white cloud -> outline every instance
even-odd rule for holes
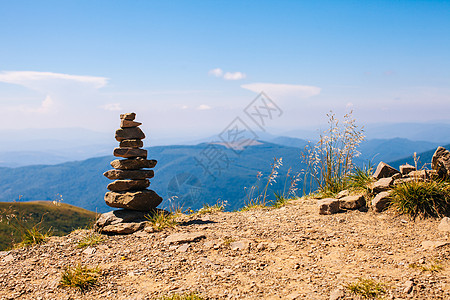
[[[118,111],[122,110],[122,108],[120,104],[121,103],[110,103],[106,104],[100,107],[103,108],[104,110],[113,111]]]
[[[223,77],[226,80],[240,80],[246,78],[246,74],[245,74],[241,72],[236,72],[232,73],[230,72],[226,72]]]
[[[182,105],[181,108],[182,109],[184,110],[190,108],[186,105]]]
[[[211,107],[205,104],[202,104],[198,106],[197,109],[198,110],[210,110],[211,108]]]
[[[321,92],[321,88],[313,86],[299,85],[286,84],[264,83],[253,83],[241,85],[242,88],[252,91],[256,93],[265,92],[270,97],[292,97],[304,99],[317,95]]]
[[[28,71],[4,71],[0,73],[0,82],[15,84],[24,86],[33,90],[42,91],[46,91],[53,86],[60,85],[64,83],[75,83],[84,85],[96,89],[103,87],[107,84],[108,78],[103,77],[87,76],[74,75],[59,73]]]
[[[217,77],[222,77],[223,73],[223,70],[220,68],[216,68],[211,70],[207,73],[210,75]]]

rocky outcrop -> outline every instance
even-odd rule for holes
[[[373,176],[377,179],[385,178],[390,177],[397,173],[401,173],[399,171],[387,164],[383,162],[380,162]]]
[[[432,158],[432,169],[436,171],[437,171],[437,175],[442,178],[450,178],[450,151],[449,151],[442,147],[438,147],[434,154]]]

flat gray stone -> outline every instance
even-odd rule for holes
[[[102,214],[97,221],[93,227],[98,230],[102,233],[109,234],[130,234],[135,232],[144,228],[147,221],[149,221],[145,217],[149,212],[144,212],[138,211],[121,209]]]
[[[113,155],[117,157],[129,158],[133,158],[140,157],[146,159],[147,157],[147,150],[143,149],[131,148],[115,148],[113,152]]]
[[[410,173],[412,171],[416,171],[416,168],[413,166],[408,164],[404,164],[404,165],[399,166],[400,172],[402,175],[406,175]]]
[[[124,114],[120,114],[120,119],[123,120],[129,120],[133,121],[135,119],[136,115],[135,113],[126,113]]]
[[[123,128],[127,128],[136,127],[142,125],[142,123],[130,120],[122,119],[121,122],[120,127]]]
[[[108,183],[107,189],[111,191],[118,192],[128,191],[133,190],[145,190],[150,185],[150,181],[147,179],[143,179],[145,180],[117,180],[109,184]]]
[[[164,240],[164,244],[168,245],[169,244],[173,244],[188,243],[197,241],[207,237],[201,232],[194,232],[190,233],[177,233],[170,235]]]
[[[145,135],[139,127],[135,127],[131,128],[121,128],[117,130],[116,131],[115,136],[116,140],[120,142],[124,140],[135,139],[139,139],[141,140],[145,138]]]
[[[370,184],[370,187],[375,194],[385,191],[389,190],[393,184],[394,183],[394,179],[391,177],[385,177],[387,178],[382,178]]]
[[[238,241],[230,243],[230,249],[234,251],[240,251],[248,249],[249,245],[249,242],[245,241]]]
[[[386,178],[386,177],[390,177],[397,173],[401,173],[399,171],[387,164],[383,162],[380,162],[373,176],[377,179]]]
[[[143,147],[143,143],[141,140],[137,139],[129,139],[125,140],[122,140],[120,143],[119,147],[124,148],[139,148]]]
[[[447,245],[450,244],[450,242],[444,241],[423,241],[421,244],[422,248],[425,250],[434,250],[434,249],[442,247]]]
[[[384,191],[386,192],[381,192],[375,196],[375,198],[371,201],[372,206],[376,212],[380,212],[387,208],[391,202],[390,193],[389,191]]]
[[[438,230],[442,232],[450,232],[450,218],[448,217],[444,217],[441,221],[438,226]]]
[[[157,193],[152,190],[141,190],[143,191],[127,192],[107,192],[104,199],[107,205],[112,207],[130,209],[128,210],[149,211],[154,210],[162,201],[162,199]]]
[[[106,172],[103,175],[109,179],[113,180],[118,179],[129,179],[136,180],[149,178],[153,178],[154,176],[154,171],[152,170],[110,170]]]
[[[340,204],[340,208],[349,209],[358,209],[366,206],[366,201],[364,195],[355,195],[353,196],[347,196],[339,199]]]
[[[340,208],[340,200],[332,198],[327,198],[319,200],[318,199],[319,214],[324,215],[328,215],[333,214],[339,212]]]
[[[121,160],[117,159],[111,162],[111,166],[115,169],[124,170],[138,170],[142,168],[152,168],[156,166],[157,162],[156,160],[149,160],[141,158],[137,157],[139,158],[129,159],[123,159]]]

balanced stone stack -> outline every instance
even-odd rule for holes
[[[162,198],[153,190],[147,189],[150,184],[149,178],[154,177],[154,171],[149,169],[155,167],[157,160],[147,160],[147,150],[142,149],[145,135],[139,127],[142,123],[135,121],[135,113],[120,114],[121,123],[119,128],[115,134],[115,138],[120,143],[119,148],[114,149],[114,156],[123,158],[125,159],[117,159],[111,162],[111,166],[115,169],[103,173],[107,178],[115,181],[106,186],[110,191],[105,194],[105,200],[106,204],[112,207],[138,211],[149,211],[153,210],[162,202]]]

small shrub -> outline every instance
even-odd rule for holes
[[[225,237],[223,240],[223,244],[226,246],[228,246],[235,241],[235,239],[231,237]]]
[[[266,207],[266,199],[269,186],[276,182],[276,178],[278,177],[278,170],[282,165],[282,158],[277,159],[275,156],[274,161],[271,165],[272,166],[271,171],[268,177],[267,176],[267,181],[262,191],[260,193],[259,184],[263,175],[260,171],[257,174],[257,179],[256,183],[252,186],[246,194],[247,198],[245,202],[245,206],[240,210],[243,211],[249,210],[255,208]]]
[[[204,204],[202,208],[197,211],[196,213],[200,215],[205,214],[211,213],[220,212],[224,210],[227,202],[225,201],[218,201],[215,205]]]
[[[95,230],[90,230],[90,232],[79,241],[77,246],[78,248],[82,248],[90,246],[93,246],[98,244],[105,240],[105,237],[99,233],[94,231]]]
[[[403,214],[409,214],[414,219],[418,216],[425,218],[426,217],[439,217],[450,214],[450,185],[444,181],[411,181],[396,186],[391,194],[392,200],[392,206],[399,212]]]
[[[275,208],[279,208],[285,205],[289,202],[289,199],[286,198],[282,195],[277,194],[279,193],[274,193],[276,199],[275,200],[272,205]]]
[[[377,298],[386,293],[386,289],[384,284],[375,282],[374,280],[370,279],[368,279],[358,278],[358,281],[347,285],[346,288],[352,293],[356,295],[360,296],[364,298]]]
[[[148,215],[145,216],[145,217],[151,225],[155,231],[161,231],[166,228],[171,228],[175,227],[178,223],[175,218],[176,218],[175,214],[167,212],[163,210],[157,210]]]
[[[22,234],[22,241],[16,246],[26,246],[43,243],[47,237],[51,236],[51,230],[44,232],[42,228],[40,227],[40,223],[39,223],[35,225],[30,229],[22,229],[24,230]]]
[[[201,300],[205,299],[203,298],[196,293],[195,292],[191,292],[191,293],[178,294],[178,293],[169,296],[165,296],[161,298],[159,299],[161,300]]]
[[[431,263],[427,265],[424,265],[415,263],[409,264],[409,266],[410,268],[419,269],[423,272],[431,272],[433,273],[441,271],[444,269],[441,263],[437,262],[433,263]]]
[[[96,285],[101,272],[100,268],[96,267],[97,268],[91,268],[79,264],[74,267],[67,267],[64,271],[61,277],[60,282],[60,286],[67,287],[72,287],[84,291]]]
[[[306,146],[304,150],[301,154],[303,163],[306,165],[303,191],[309,193],[317,189],[328,194],[335,194],[347,188],[347,178],[353,168],[353,160],[360,154],[357,150],[358,146],[364,139],[363,130],[357,126],[355,120],[352,116],[352,111],[344,116],[344,122],[340,123],[333,113],[327,113],[329,128],[321,134],[319,141],[314,145],[310,144]],[[309,187],[306,186],[309,181]]]
[[[369,185],[376,180],[372,177],[373,172],[373,168],[370,164],[362,167],[356,166],[354,170],[348,175],[348,186],[353,189],[356,190],[361,190],[368,191],[369,189]]]

